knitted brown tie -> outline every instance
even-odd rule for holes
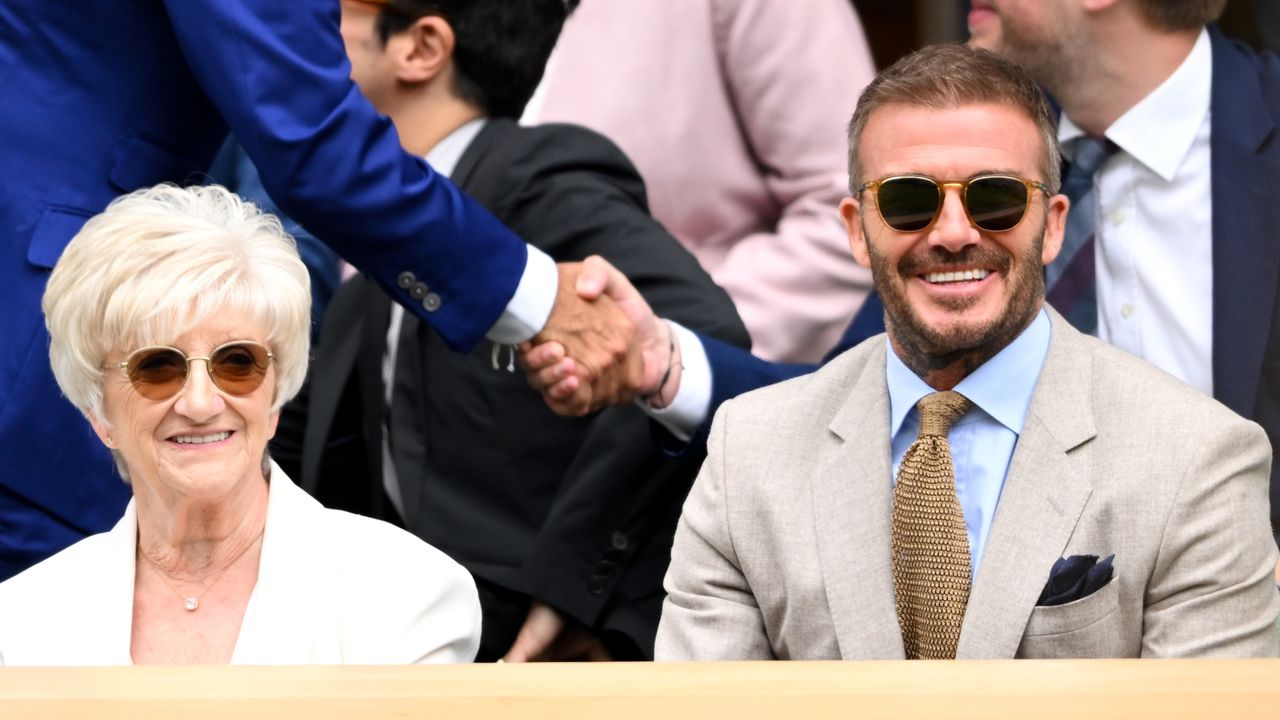
[[[970,553],[965,521],[956,493],[954,470],[947,435],[951,426],[972,404],[961,394],[949,391],[930,394],[918,402],[920,425],[918,437],[902,457],[894,491],[892,539],[893,571],[897,611],[907,659],[954,659],[970,588]]]

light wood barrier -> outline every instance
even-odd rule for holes
[[[1046,720],[1057,718],[1192,719],[1280,718],[1280,660],[1023,661],[638,664],[373,667],[171,667],[80,669],[0,668],[0,718],[7,720],[55,718],[174,720],[285,718],[328,720],[332,718],[466,718],[501,717],[618,720],[629,718],[732,720],[755,718],[947,718],[952,720],[1010,718]]]

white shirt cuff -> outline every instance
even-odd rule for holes
[[[529,244],[526,266],[515,293],[498,320],[485,336],[490,340],[500,344],[517,344],[530,339],[545,327],[555,303],[558,285],[558,273],[555,262],[544,252]]]
[[[683,367],[680,383],[673,401],[664,409],[653,409],[643,400],[636,401],[648,414],[681,441],[688,441],[694,433],[705,421],[710,403],[712,378],[708,360],[701,342],[695,334],[677,323],[668,321],[680,345]]]

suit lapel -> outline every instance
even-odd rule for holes
[[[361,368],[371,365],[376,373],[377,387],[371,392],[363,381],[361,387],[366,425],[372,420],[380,425],[382,414],[380,367],[385,340],[380,336],[374,343],[371,336],[380,327],[384,333],[391,300],[373,283],[361,274],[349,280],[336,294],[327,313],[323,352],[316,357],[309,377],[308,420],[306,427],[300,486],[314,495],[318,489],[320,466],[341,397],[355,370],[359,359]],[[378,445],[370,445],[370,452],[376,452]]]
[[[891,465],[888,422],[889,400],[885,376],[885,346],[883,337],[854,379],[847,399],[829,426],[831,434],[811,490],[821,573],[842,659],[902,658],[904,654],[894,601],[891,552]]]
[[[485,173],[486,167],[495,169],[503,163],[484,162],[486,155],[499,146],[515,126],[511,120],[503,118],[488,118],[480,131],[463,152],[450,178],[453,183],[492,212],[498,207],[500,198],[494,197],[496,185],[490,178],[493,173]]]
[[[1215,28],[1210,28],[1213,56],[1211,108],[1213,307],[1213,379],[1216,398],[1245,417],[1252,417],[1268,338],[1272,327],[1277,278],[1280,274],[1280,244],[1270,238],[1280,223],[1280,203],[1276,202],[1275,184],[1280,176],[1280,156],[1271,140],[1275,133],[1275,121],[1266,103],[1256,66]]]
[[[1091,398],[1092,355],[1085,339],[1051,310],[1052,330],[1050,349],[1033,395],[1025,426],[1017,441],[970,599],[957,652],[959,658],[1013,658],[1020,643],[1024,628],[1054,561],[1061,557],[1091,492],[1087,441],[1096,435]]]

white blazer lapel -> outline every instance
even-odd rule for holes
[[[246,610],[230,664],[302,664],[322,662],[323,658],[340,657],[340,649],[314,647],[334,633],[318,634],[313,631],[320,624],[319,619],[331,610],[333,600],[316,591],[318,579],[323,577],[322,554],[309,544],[312,536],[310,518],[322,509],[320,504],[295,485],[280,468],[273,463],[263,541],[257,581]]]

